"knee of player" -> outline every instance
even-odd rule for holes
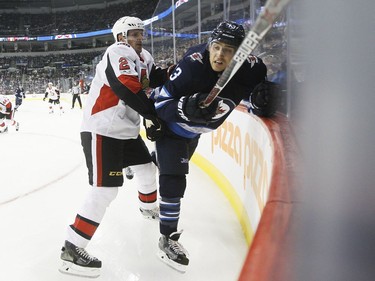
[[[144,188],[150,189],[151,190],[156,189],[156,167],[154,163],[153,162],[149,162],[149,163],[139,165],[131,166],[132,171],[133,170],[134,174],[137,179],[138,183]]]
[[[151,175],[154,177],[155,177],[156,171],[156,167],[154,163],[153,162],[149,162],[149,163],[137,165],[131,166],[132,169],[137,176],[138,174],[138,177],[146,176],[146,177]]]
[[[117,197],[118,191],[118,187],[96,187],[94,186],[90,188],[88,197],[89,196],[90,197],[92,201],[96,202],[101,205],[102,204],[106,206],[110,206],[108,205]]]
[[[164,174],[159,176],[159,186],[160,184],[159,192],[161,196],[170,197],[183,197],[186,187],[186,176],[185,174],[175,175]]]

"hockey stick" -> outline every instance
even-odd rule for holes
[[[249,32],[246,36],[234,55],[230,63],[224,71],[204,101],[200,105],[201,109],[202,108],[208,107],[212,102],[219,94],[224,87],[228,83],[251,53],[257,46],[261,40],[269,30],[275,20],[290,1],[291,0],[268,0],[266,3],[264,8],[257,18],[255,23]]]

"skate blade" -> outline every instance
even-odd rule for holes
[[[100,269],[98,268],[86,268],[76,265],[71,262],[65,261],[63,261],[61,267],[60,265],[59,271],[64,274],[72,275],[81,277],[92,278],[96,278],[100,276]]]
[[[187,267],[186,265],[182,265],[175,262],[169,259],[169,258],[166,253],[161,250],[159,250],[159,251],[157,254],[160,260],[162,261],[170,267],[177,271],[181,273],[185,273],[187,269]]]

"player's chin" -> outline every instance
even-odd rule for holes
[[[226,64],[222,63],[217,63],[215,61],[212,65],[212,67],[215,72],[219,72],[224,71],[225,67],[226,69]]]

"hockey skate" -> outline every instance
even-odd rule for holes
[[[5,129],[2,130],[0,127],[0,133],[7,133],[8,132],[8,128],[6,125]]]
[[[158,255],[161,260],[174,269],[182,273],[186,272],[187,265],[189,264],[189,258],[188,253],[178,241],[182,232],[182,231],[178,232],[174,232],[168,236],[162,235],[159,240],[159,250]]]
[[[125,174],[127,179],[131,180],[134,176],[134,172],[133,171],[130,167],[126,167],[125,170]]]
[[[61,273],[79,276],[86,277],[97,278],[100,274],[100,269],[103,263],[95,257],[92,256],[87,253],[84,248],[80,248],[76,246],[68,241],[65,241],[65,245],[62,248],[61,258],[63,262],[59,270]]]
[[[152,220],[160,221],[159,212],[159,207],[157,207],[153,209],[147,210],[149,209],[145,209],[141,207],[140,206],[140,211],[144,218]]]
[[[19,122],[16,122],[15,127],[16,131],[19,131]]]

